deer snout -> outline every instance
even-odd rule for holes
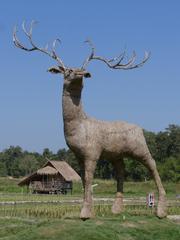
[[[90,78],[91,76],[92,75],[88,72],[84,72],[83,76],[86,78]]]

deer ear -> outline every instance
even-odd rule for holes
[[[47,70],[49,72],[55,74],[61,73],[62,75],[64,72],[64,68],[60,66],[56,67],[52,67]]]

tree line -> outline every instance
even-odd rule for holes
[[[19,146],[11,146],[7,149],[3,150],[0,154],[0,176],[4,176],[21,177],[32,173],[44,165],[47,161],[47,159],[54,160],[63,160],[67,162],[81,175],[81,170],[79,166],[78,162],[75,156],[71,150],[63,148],[54,153],[47,148],[44,149],[42,154],[35,152],[31,152],[24,150]],[[180,179],[180,125],[170,124],[165,130],[157,133],[144,130],[145,137],[149,148],[153,157],[156,161],[159,172],[161,177],[163,181],[169,181],[178,182]],[[140,181],[149,180],[150,176],[148,170],[140,163],[129,158],[125,158],[125,179],[131,181]],[[115,171],[112,165],[106,159],[102,159],[98,161],[95,173],[95,178],[110,179],[115,177]]]

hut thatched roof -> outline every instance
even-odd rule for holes
[[[28,185],[30,181],[34,178],[39,175],[55,175],[59,174],[67,181],[78,181],[81,179],[79,175],[77,173],[67,162],[63,161],[51,161],[49,160],[43,167],[37,170],[37,171],[30,175],[22,179],[22,180],[17,184],[21,186],[24,185]]]
[[[67,162],[63,161],[48,161],[45,166],[46,166],[50,163],[64,178],[67,181],[79,181],[81,179],[79,175],[77,173]]]
[[[54,175],[58,174],[58,171],[54,168],[50,166],[47,166],[42,168],[37,170],[37,174],[40,175]]]

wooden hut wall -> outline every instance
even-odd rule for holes
[[[59,173],[56,175],[51,176],[51,181],[53,181],[57,184],[60,185],[64,185],[66,181],[65,180],[62,175],[60,175]]]

